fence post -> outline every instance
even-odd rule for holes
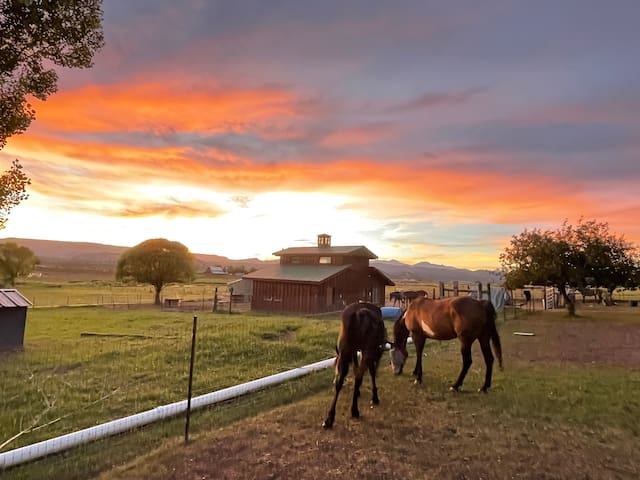
[[[458,281],[453,281],[453,296],[455,297],[459,296],[459,286]]]
[[[216,313],[218,301],[218,293],[217,295],[218,289],[219,288],[215,287],[214,294],[213,304],[213,308],[212,311]]]
[[[191,348],[190,365],[189,374],[188,386],[187,405],[186,413],[185,436],[185,444],[188,443],[189,437],[190,416],[191,410],[192,385],[195,353],[196,340],[197,324],[197,316],[193,316],[193,321],[192,335]]]
[[[439,290],[439,294],[438,298],[444,298],[445,294],[444,295],[445,291],[444,282],[440,281],[438,283]]]
[[[231,314],[232,312],[233,293],[233,288],[232,286],[229,290],[230,294],[229,295],[229,312],[227,313]]]

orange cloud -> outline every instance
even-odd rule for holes
[[[95,199],[98,191],[101,199],[114,205],[85,207],[109,215],[146,216],[158,213],[174,216],[217,216],[221,211],[219,207],[174,201],[170,197],[173,188],[190,187],[227,194],[233,196],[278,191],[319,192],[344,195],[353,207],[373,217],[403,219],[409,222],[430,217],[446,223],[540,224],[583,216],[607,220],[616,231],[629,232],[629,239],[637,243],[640,234],[631,214],[639,205],[635,198],[623,199],[624,190],[617,191],[618,201],[614,206],[568,178],[524,172],[518,175],[497,171],[471,171],[467,168],[446,169],[447,160],[459,165],[460,154],[453,154],[437,162],[438,167],[428,167],[417,161],[376,161],[366,158],[347,158],[331,161],[308,159],[299,163],[260,163],[254,159],[215,149],[195,151],[189,147],[143,147],[72,141],[34,135],[12,137],[7,152],[25,158],[37,159],[29,172],[33,182],[32,189],[41,195],[82,205]],[[125,197],[151,178],[154,185],[166,186],[167,197],[154,199]]]
[[[267,118],[296,116],[295,104],[300,100],[284,89],[272,88],[251,89],[195,88],[190,89],[182,85],[146,82],[115,85],[88,85],[76,90],[62,91],[36,106],[38,125],[54,130],[73,132],[110,132],[143,130],[164,133],[173,131],[190,132],[196,131],[200,132],[233,131],[234,127],[239,128],[248,123]]]

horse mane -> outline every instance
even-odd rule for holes
[[[398,318],[394,322],[393,331],[394,335],[394,346],[406,352],[406,340],[408,337],[410,332],[406,326],[404,319],[405,311],[402,311]],[[400,345],[395,344],[400,339]]]

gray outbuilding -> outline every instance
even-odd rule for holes
[[[25,297],[17,289],[0,289],[0,350],[23,349],[25,327],[26,323],[27,308],[33,304]]]

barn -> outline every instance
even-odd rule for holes
[[[369,265],[369,260],[378,257],[364,246],[331,246],[331,235],[321,234],[317,236],[317,247],[291,247],[272,253],[279,258],[280,262],[242,276],[246,280],[252,280],[251,310],[290,313],[309,314],[336,311],[343,309],[345,305],[360,300],[365,300],[383,306],[385,301],[385,287],[396,285],[386,275],[376,268]]]
[[[21,349],[23,346],[27,309],[32,303],[18,291],[14,289],[0,289],[0,350],[15,349]]]

